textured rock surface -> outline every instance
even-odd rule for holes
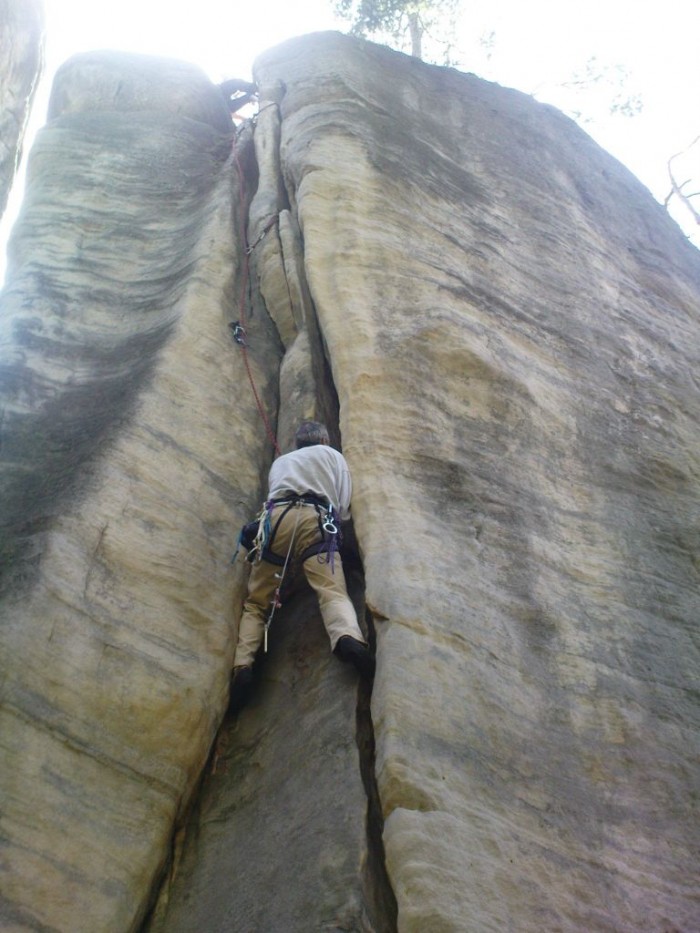
[[[0,216],[4,210],[20,156],[23,135],[33,95],[41,68],[43,43],[42,39],[43,7],[41,0],[0,0]]]
[[[231,124],[219,94],[197,70],[184,65],[108,56],[103,73],[89,57],[68,64],[57,80],[52,119],[37,140],[30,160],[27,197],[9,249],[11,265],[1,307],[3,628],[2,637],[2,791],[6,845],[3,921],[20,929],[129,930],[146,911],[154,881],[168,857],[173,829],[203,766],[224,707],[233,645],[233,599],[243,581],[227,567],[237,527],[259,498],[259,476],[270,458],[251,398],[240,390],[246,376],[227,329],[235,305],[237,187],[231,159]],[[115,111],[102,90],[119,67],[123,92],[150,86],[153,104]],[[74,106],[61,115],[62,82],[79,85],[84,67],[85,102],[94,83],[95,108]],[[276,366],[276,336],[262,326],[256,339]],[[275,388],[267,374],[257,371],[261,395],[274,408]],[[242,143],[244,164],[249,166],[253,147]]]
[[[269,406],[279,377],[279,425],[284,444],[299,413],[328,417],[353,470],[355,531],[366,574],[350,553],[355,598],[376,631],[378,666],[372,694],[358,690],[357,751],[350,740],[355,679],[328,657],[311,600],[301,592],[279,617],[253,705],[222,730],[196,806],[174,841],[171,870],[150,923],[153,930],[601,931],[692,930],[695,925],[697,750],[698,478],[700,259],[647,191],[568,120],[520,94],[330,33],[287,43],[258,60],[257,77],[265,106],[254,134],[259,180],[242,139],[242,169],[258,189],[250,210],[254,306],[249,343]],[[238,204],[235,166],[219,148],[219,127],[170,115],[182,148],[149,117],[148,151],[128,158],[134,189],[123,180],[123,134],[139,115],[95,115],[77,73],[67,109],[40,142],[3,314],[13,381],[4,423],[16,453],[4,463],[17,507],[7,531],[5,706],[13,760],[8,834],[18,853],[10,891],[13,914],[58,929],[77,929],[58,893],[92,913],[82,929],[126,929],[140,920],[223,710],[238,573],[228,578],[219,558],[237,522],[256,500],[266,460],[264,438],[239,359],[225,343],[225,322],[237,299],[231,218]],[[55,146],[84,147],[89,198],[40,170],[52,133]],[[113,225],[110,238],[89,239],[104,190],[112,193],[99,217]],[[158,204],[158,251],[139,232]]]
[[[212,766],[188,829],[183,835],[182,854],[167,901],[160,904],[149,930],[153,933],[187,933],[194,930],[339,930],[384,929],[377,918],[382,914],[362,866],[366,847],[366,803],[355,738],[356,676],[329,656],[328,644],[313,594],[306,589],[295,597],[293,607],[276,615],[271,649],[260,671],[252,704],[238,722],[228,722],[220,735]]]

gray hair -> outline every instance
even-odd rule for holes
[[[328,444],[330,440],[328,431],[324,424],[315,421],[305,420],[298,426],[295,436],[296,449],[322,444]]]

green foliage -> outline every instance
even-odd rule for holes
[[[351,34],[364,37],[380,32],[389,32],[393,31],[404,14],[408,12],[408,8],[417,7],[421,4],[397,0],[338,0],[335,11],[342,17],[352,21]]]
[[[463,68],[467,57],[465,51],[457,51],[457,19],[465,5],[459,0],[332,0],[337,15],[349,22],[351,34],[376,41],[432,62]],[[582,124],[596,123],[609,117],[634,117],[644,108],[641,95],[632,88],[632,75],[623,65],[607,63],[593,54],[565,80],[547,82],[541,86],[548,100]],[[499,69],[501,59],[497,33],[493,28],[473,37],[468,57],[470,70],[492,80],[500,80]],[[532,96],[540,96],[538,88]]]
[[[402,50],[410,50],[411,54],[423,58],[423,39],[427,34],[442,50],[443,63],[450,64],[450,51],[454,42],[454,22],[461,0],[335,0],[335,14],[349,21],[351,34],[362,37],[384,40]]]
[[[608,112],[612,115],[632,117],[640,113],[643,108],[642,96],[629,88],[630,72],[621,64],[611,65],[600,61],[597,56],[591,56],[586,62],[583,70],[578,71],[567,81],[562,83],[562,87],[587,94],[595,89],[605,99]],[[573,114],[581,122],[588,122],[583,112],[574,107]]]

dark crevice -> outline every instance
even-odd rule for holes
[[[167,912],[170,891],[179,868],[186,841],[191,845],[191,837],[198,838],[201,822],[201,805],[206,783],[216,766],[219,742],[225,720],[220,724],[209,751],[206,762],[201,771],[189,797],[188,803],[176,819],[173,825],[168,848],[163,863],[155,874],[147,902],[143,912],[143,919],[132,928],[137,933],[147,933],[151,930],[160,930]]]
[[[358,684],[356,715],[356,741],[359,758],[360,773],[367,801],[366,820],[366,858],[363,869],[362,883],[365,902],[373,933],[397,933],[397,903],[386,866],[383,838],[384,820],[376,776],[375,736],[371,710],[371,701],[374,683],[374,678],[361,677]],[[376,628],[373,614],[364,603],[365,585],[364,571],[354,530],[354,526],[351,521],[343,530],[342,559],[349,593],[359,617],[373,655],[376,656]]]
[[[376,778],[375,761],[375,740],[371,709],[373,680],[362,678],[359,684],[356,723],[361,775],[367,798],[367,816],[366,820],[367,842],[367,857],[364,874],[365,892],[375,933],[396,933],[398,911],[396,898],[387,872],[383,839],[384,821]],[[373,654],[376,650],[376,632],[371,612],[365,609],[365,617],[368,637]]]

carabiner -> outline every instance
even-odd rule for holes
[[[327,517],[325,521],[322,526],[323,531],[329,535],[334,535],[338,534],[338,529],[332,518]]]
[[[244,347],[248,348],[247,339],[247,334],[245,329],[239,321],[229,323],[229,328],[231,329],[233,338],[236,343]]]

